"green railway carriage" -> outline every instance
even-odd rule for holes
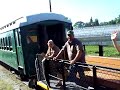
[[[55,44],[61,48],[64,44],[66,39],[66,35],[65,33],[67,29],[71,29],[72,28],[72,24],[70,20],[66,17],[60,14],[50,13],[40,13],[42,14],[31,15],[26,17],[22,17],[0,28],[0,61],[1,61],[15,69],[19,71],[23,75],[25,75],[29,77],[33,76],[36,74],[35,65],[36,54],[39,53],[46,52],[47,48],[47,42],[50,38],[51,39],[55,42]]]

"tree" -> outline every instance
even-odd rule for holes
[[[111,24],[109,25],[116,24],[116,21],[114,20],[112,20],[107,23]]]
[[[91,27],[91,26],[90,22],[86,22],[88,23],[85,23],[85,27]]]
[[[120,14],[116,19],[115,17],[116,24],[120,24]]]
[[[90,20],[89,24],[90,22],[90,26],[93,26],[94,22],[93,24],[93,20],[91,16]]]
[[[99,26],[99,23],[98,19],[95,19],[94,26]]]
[[[81,21],[76,22],[73,26],[75,28],[83,28],[85,25],[85,23]]]

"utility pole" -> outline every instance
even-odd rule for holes
[[[51,5],[51,0],[49,0],[49,2],[50,12],[52,12]]]

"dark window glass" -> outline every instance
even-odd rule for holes
[[[21,46],[21,39],[20,41],[21,37],[20,34],[19,29],[15,32],[16,38],[17,46]]]
[[[9,49],[11,52],[12,48],[12,39],[9,35],[8,39],[9,45]]]

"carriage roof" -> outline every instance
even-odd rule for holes
[[[39,22],[50,20],[55,20],[69,23],[72,23],[71,20],[64,16],[60,14],[52,13],[42,13],[38,14],[28,16],[22,17],[21,17],[15,20],[0,28],[0,33],[3,32],[7,31],[20,27],[28,25]]]

